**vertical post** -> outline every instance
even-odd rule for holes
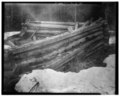
[[[77,4],[75,4],[75,30],[78,29],[77,17]]]
[[[75,18],[74,22],[78,21],[77,20],[77,4],[75,4]]]
[[[54,6],[54,4],[52,5],[53,4],[49,4],[49,11],[48,9],[49,13],[49,21],[52,21],[52,6]]]
[[[21,23],[23,23],[24,17],[23,12],[24,11],[20,9],[21,18],[20,16],[21,20]]]
[[[13,31],[12,27],[13,28],[12,24],[13,25],[12,23],[13,19],[13,7],[14,6],[10,5],[10,24],[9,22],[10,26],[9,25],[10,31],[12,29]]]

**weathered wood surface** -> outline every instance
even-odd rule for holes
[[[52,69],[59,70],[60,66],[62,68],[63,65],[65,65],[70,62],[71,60],[73,60],[74,58],[77,57],[76,54],[75,57],[74,56],[72,57],[69,54],[64,54],[64,55],[62,55],[62,56],[48,62],[45,62],[45,63],[36,63],[36,64],[31,64],[29,66],[31,69],[37,69],[38,68],[38,69],[42,69],[42,68],[52,68]],[[100,46],[94,50],[93,52],[91,52],[91,54],[93,53],[94,55],[96,51],[100,50],[100,49],[102,49],[103,46]],[[84,53],[83,50],[80,51],[79,49],[80,52],[79,53],[78,56],[80,56],[82,54],[82,57]],[[65,57],[67,58],[66,60],[64,59]],[[80,58],[80,57],[79,58],[81,60],[81,58],[83,58],[83,57]],[[61,63],[61,62],[64,62],[64,63]],[[68,56],[68,58],[66,56]],[[86,59],[87,59],[87,56]],[[58,64],[56,65],[56,64]],[[90,53],[89,53],[90,54]],[[69,58],[69,59],[68,58]],[[85,59],[84,59],[85,60]],[[83,60],[82,60],[83,61]],[[75,62],[74,62],[75,63]],[[65,66],[64,66],[65,67]],[[77,67],[77,66],[76,67]]]
[[[55,46],[55,45],[51,45],[51,47],[48,47],[46,49],[41,49],[41,50],[39,49],[40,50],[30,51],[26,53],[23,53],[23,54],[17,55],[16,58],[21,59],[21,60],[26,60],[26,58],[30,57],[29,58],[31,58],[34,57],[37,58],[37,57],[41,57],[42,58],[42,56],[46,55],[52,52],[52,51],[58,51],[58,52],[56,52],[56,54],[60,53],[61,52],[68,50],[71,48],[78,45],[81,42],[81,43],[84,43],[86,40],[85,38],[79,39],[75,41],[75,42],[73,41],[73,42],[69,42],[68,44],[66,43],[62,46],[61,47]],[[102,35],[101,32],[100,33],[97,33],[92,36]],[[63,50],[59,52],[58,50]],[[51,47],[52,47],[52,48]]]
[[[18,55],[15,56],[18,58],[22,58],[23,59],[29,57],[29,59],[32,55],[32,57],[35,56],[35,57],[38,56],[43,56],[44,54],[48,54],[52,51],[56,51],[56,50],[64,48],[66,50],[70,49],[72,47],[77,45],[81,42],[82,43],[86,41],[86,40],[85,36],[84,38],[79,38],[81,37],[77,38],[77,40],[75,37],[74,41],[72,37],[69,41],[68,39],[64,41],[59,43],[58,45],[58,43],[56,44],[51,45],[47,47],[40,49],[39,49],[28,51],[24,53],[22,53]],[[102,31],[98,31],[97,33],[91,34],[88,36],[86,37],[89,38],[93,38],[91,37],[96,36],[100,35],[98,36],[102,35]]]
[[[53,52],[49,54],[44,56],[45,57],[34,58],[27,60],[19,64],[26,64],[33,65],[37,65],[37,63],[41,65],[40,62],[43,61],[48,61],[49,65],[51,65],[50,62],[50,61],[54,61],[51,63],[56,62],[55,57],[56,59],[58,55],[58,58],[60,54],[65,53],[73,52],[75,54],[79,53],[79,51],[83,53],[84,53],[84,49],[88,46],[89,46],[97,40],[101,40],[103,36],[102,35],[98,38],[96,38],[90,41],[83,44],[82,44],[80,48],[79,47],[71,48],[71,50],[67,50],[66,52],[62,52],[67,49],[67,48],[63,48],[56,51],[53,51]],[[68,48],[70,47],[72,47],[72,45],[69,45]],[[76,50],[77,48],[77,51],[74,52],[74,50]],[[53,59],[51,58],[54,57]],[[74,43],[73,44],[74,46]],[[43,65],[44,67],[44,64]]]
[[[28,29],[61,29],[65,30],[69,28],[67,27],[72,27],[74,26],[64,25],[60,25],[46,24],[33,24],[29,23],[26,25]]]
[[[31,21],[28,23],[41,24],[50,24],[54,25],[52,24],[59,25],[69,25],[73,26],[77,23],[71,22],[61,22],[49,21]],[[81,25],[85,23],[83,22],[78,23]]]
[[[24,61],[20,64],[33,63],[36,61],[37,61],[41,62],[39,61],[43,62],[41,61],[51,60],[52,58],[57,56],[57,55],[62,53],[65,52],[70,51],[68,50],[72,49],[77,46],[81,43],[84,43],[86,41],[85,38],[83,38],[79,40],[70,44],[69,45],[56,50],[55,50],[52,52],[48,54],[44,55],[45,54],[39,55],[38,53],[37,57],[35,53],[35,55],[33,54],[30,59],[30,56],[26,57],[26,58],[23,56],[24,57],[21,61],[23,60]],[[94,40],[95,40],[95,39],[94,38]],[[42,52],[41,51],[41,53],[42,53]],[[34,57],[35,57],[35,58],[34,59]],[[26,59],[27,58],[29,59]],[[37,60],[38,59],[40,60]]]
[[[93,40],[90,42],[86,43],[80,47],[75,48],[73,51],[68,51],[66,55],[64,54],[65,55],[61,55],[61,57],[57,57],[56,60],[52,60],[46,63],[41,65],[41,64],[37,66],[33,65],[32,67],[33,67],[37,68],[38,66],[42,67],[43,66],[45,68],[50,68],[57,69],[55,68],[63,65],[61,64],[64,64],[68,62],[74,58],[76,56],[84,53],[84,48],[88,46],[95,41]],[[100,37],[96,39],[101,39],[101,37]]]
[[[65,30],[38,30],[37,33],[40,34],[40,33],[43,34],[49,34],[56,35],[67,32],[69,31]],[[32,33],[36,30],[32,30],[28,29],[27,32]]]
[[[28,31],[35,32],[37,33],[35,34],[44,35],[55,34],[56,36],[49,37],[42,40],[35,40],[29,43],[18,46],[18,48],[11,50],[11,52],[18,66],[28,67],[32,70],[38,68],[51,68],[57,70],[61,70],[65,68],[66,67],[62,67],[70,62],[70,61],[79,56],[79,58],[82,62],[83,59],[83,61],[90,57],[98,51],[104,49],[105,43],[108,43],[106,42],[105,41],[105,36],[104,32],[106,32],[105,29],[105,22],[103,21],[99,21],[99,20],[91,24],[83,24],[82,27],[70,32],[65,32],[57,30],[51,31],[47,30],[34,30],[28,29]],[[55,27],[53,27],[53,25],[49,23],[45,24],[44,23],[46,29],[47,26],[46,25],[50,25],[47,27],[54,28],[65,28],[65,27],[69,25],[65,24],[56,24]],[[32,24],[32,26],[35,25],[34,28],[37,24],[37,27],[43,27],[41,23],[37,23],[39,22]],[[62,34],[56,35],[60,32],[64,32]],[[56,33],[54,32],[56,31]],[[95,59],[94,61],[96,61]]]
[[[98,24],[100,25],[92,26],[91,27],[89,26],[90,27],[83,29],[85,28],[81,28],[77,30],[72,32],[71,34],[69,33],[64,33],[60,35],[55,36],[41,40],[34,41],[23,45],[19,47],[15,50],[14,51],[13,53],[15,53],[13,54],[23,52],[34,49],[39,47],[40,48],[49,44],[50,44],[61,41],[65,39],[71,38],[78,35],[85,33],[88,33],[89,35],[88,30],[89,32],[92,31],[92,33],[94,29],[97,30],[98,30],[98,28],[102,26],[102,24]]]

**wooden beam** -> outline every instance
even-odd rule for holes
[[[61,22],[49,21],[32,21],[28,23],[41,24],[48,24],[59,25],[63,25],[74,26],[76,24],[73,22]],[[83,25],[85,23],[83,22],[79,22],[80,25]]]
[[[55,35],[67,32],[68,31],[62,30],[38,30],[37,33],[40,34],[38,33],[45,34],[51,34]],[[32,33],[36,30],[27,30],[27,32]]]
[[[40,29],[44,28],[49,29],[49,28],[56,29],[68,29],[68,27],[74,27],[72,26],[62,25],[58,25],[46,24],[32,24],[30,23],[26,25],[28,28],[29,30],[31,27],[36,29],[40,28]]]

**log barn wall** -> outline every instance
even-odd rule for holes
[[[99,20],[95,22],[88,25],[84,25],[84,24],[79,28],[70,32],[68,31],[58,35],[42,39],[34,41],[18,46],[18,48],[12,50],[10,56],[13,56],[13,61],[11,62],[15,62],[16,68],[14,70],[15,73],[23,74],[22,73],[32,71],[33,69],[37,69],[52,68],[52,69],[66,72],[67,71],[78,71],[82,69],[88,68],[92,66],[103,66],[98,64],[101,63],[103,61],[102,55],[104,58],[105,53],[104,52],[106,48],[108,45],[108,41],[109,35],[105,35],[108,33],[106,22],[103,20]],[[84,68],[81,68],[81,63],[85,63],[90,65],[84,65]],[[41,28],[40,24],[37,24],[36,28]],[[24,70],[20,73],[15,71],[18,71],[18,69]],[[33,27],[32,25],[32,27],[28,27],[28,30]],[[79,65],[78,63],[75,63],[79,61]],[[30,25],[28,24],[27,24],[28,26]],[[27,70],[24,69],[27,68]],[[39,35],[39,30],[38,33]]]

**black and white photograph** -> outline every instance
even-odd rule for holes
[[[65,94],[91,94],[110,95],[114,95],[118,94],[118,61],[117,63],[118,53],[117,43],[118,37],[118,2],[55,2],[36,2],[2,2],[2,65],[1,63],[2,71],[2,94]]]

